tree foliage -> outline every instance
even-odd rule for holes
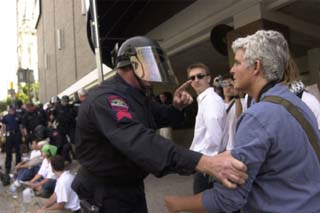
[[[37,81],[36,83],[30,84],[20,84],[19,87],[18,91],[20,91],[15,94],[15,96],[13,101],[9,95],[6,100],[0,101],[0,112],[7,110],[8,105],[13,104],[14,104],[14,100],[15,100],[19,99],[20,100],[24,103],[31,101],[34,103],[39,103],[39,84]]]
[[[36,83],[30,84],[23,84],[25,85],[20,84],[19,87],[19,93],[16,94],[16,99],[19,99],[23,101],[23,103],[25,103],[29,101],[31,101],[35,103],[38,103],[39,101],[39,84],[37,81]]]
[[[7,105],[8,105],[6,101],[0,101],[0,112],[2,112],[6,110],[7,109]]]

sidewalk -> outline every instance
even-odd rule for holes
[[[146,196],[149,213],[165,213],[166,211],[164,204],[164,195],[192,195],[192,176],[168,175],[162,178],[157,178],[150,174],[145,180],[145,186]],[[3,187],[2,183],[0,183],[0,213],[21,213],[21,193],[18,193],[19,197],[14,199],[9,191],[9,186]],[[0,164],[3,168],[4,163],[5,155],[4,153],[0,153]],[[76,171],[77,167],[79,166],[77,162],[74,161],[71,165],[71,171]],[[38,207],[37,205],[31,206],[30,204],[29,211],[30,213],[34,213]],[[36,198],[36,202],[44,202]]]

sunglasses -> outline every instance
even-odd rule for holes
[[[190,77],[187,79],[194,81],[196,78],[200,80],[204,78],[206,76],[208,76],[208,74],[200,74],[202,73],[192,76],[188,76]]]

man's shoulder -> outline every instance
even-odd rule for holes
[[[206,96],[205,94],[204,101],[202,101],[206,103],[205,104],[209,102],[214,102],[224,106],[224,103],[222,97],[220,96],[215,92],[214,92],[213,88],[208,88],[208,91],[206,91]]]
[[[68,170],[65,170],[57,180],[58,182],[59,180],[59,183],[64,185],[64,187],[67,183],[68,184],[73,181],[74,177],[73,173],[72,175]]]
[[[304,91],[302,95],[302,100],[305,102],[309,102],[316,105],[320,105],[320,103],[318,99],[312,94],[307,91]]]

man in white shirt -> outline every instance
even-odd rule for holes
[[[289,87],[290,91],[297,95],[311,110],[314,114],[316,118],[318,125],[319,131],[320,129],[320,103],[316,97],[307,91],[305,90],[305,86],[301,80],[292,80],[289,85]],[[299,72],[297,71],[289,70],[291,71],[289,72]]]
[[[41,150],[44,157],[40,168],[37,174],[29,181],[25,183],[28,186],[35,190],[37,195],[47,198],[51,196],[55,187],[56,181],[56,177],[54,173],[52,171],[50,162],[50,158],[56,155],[57,151],[57,147],[49,144],[45,144]]]
[[[226,113],[223,100],[219,95],[215,93],[213,88],[211,86],[210,88],[211,78],[208,67],[204,64],[200,63],[196,63],[189,66],[187,70],[188,78],[191,82],[191,85],[197,94],[198,110],[196,118],[194,137],[190,149],[207,155],[212,156],[224,151],[226,145],[222,141],[226,124]],[[193,190],[195,194],[199,193],[213,186],[212,183],[207,175],[199,172],[194,175]]]
[[[80,212],[80,201],[76,193],[72,190],[71,186],[72,180],[73,182],[74,176],[70,172],[65,170],[63,157],[59,156],[54,156],[56,157],[51,158],[51,162],[52,170],[57,177],[57,181],[54,192],[42,208],[37,211],[37,213],[52,212],[60,213],[75,212]]]
[[[37,143],[38,142],[34,140],[32,143],[32,151],[31,151],[29,159],[21,162],[16,165],[17,175],[15,183],[16,183],[16,186],[20,186],[20,185],[19,181],[27,181],[32,179],[37,173],[39,171],[42,160],[41,153],[40,149]]]

